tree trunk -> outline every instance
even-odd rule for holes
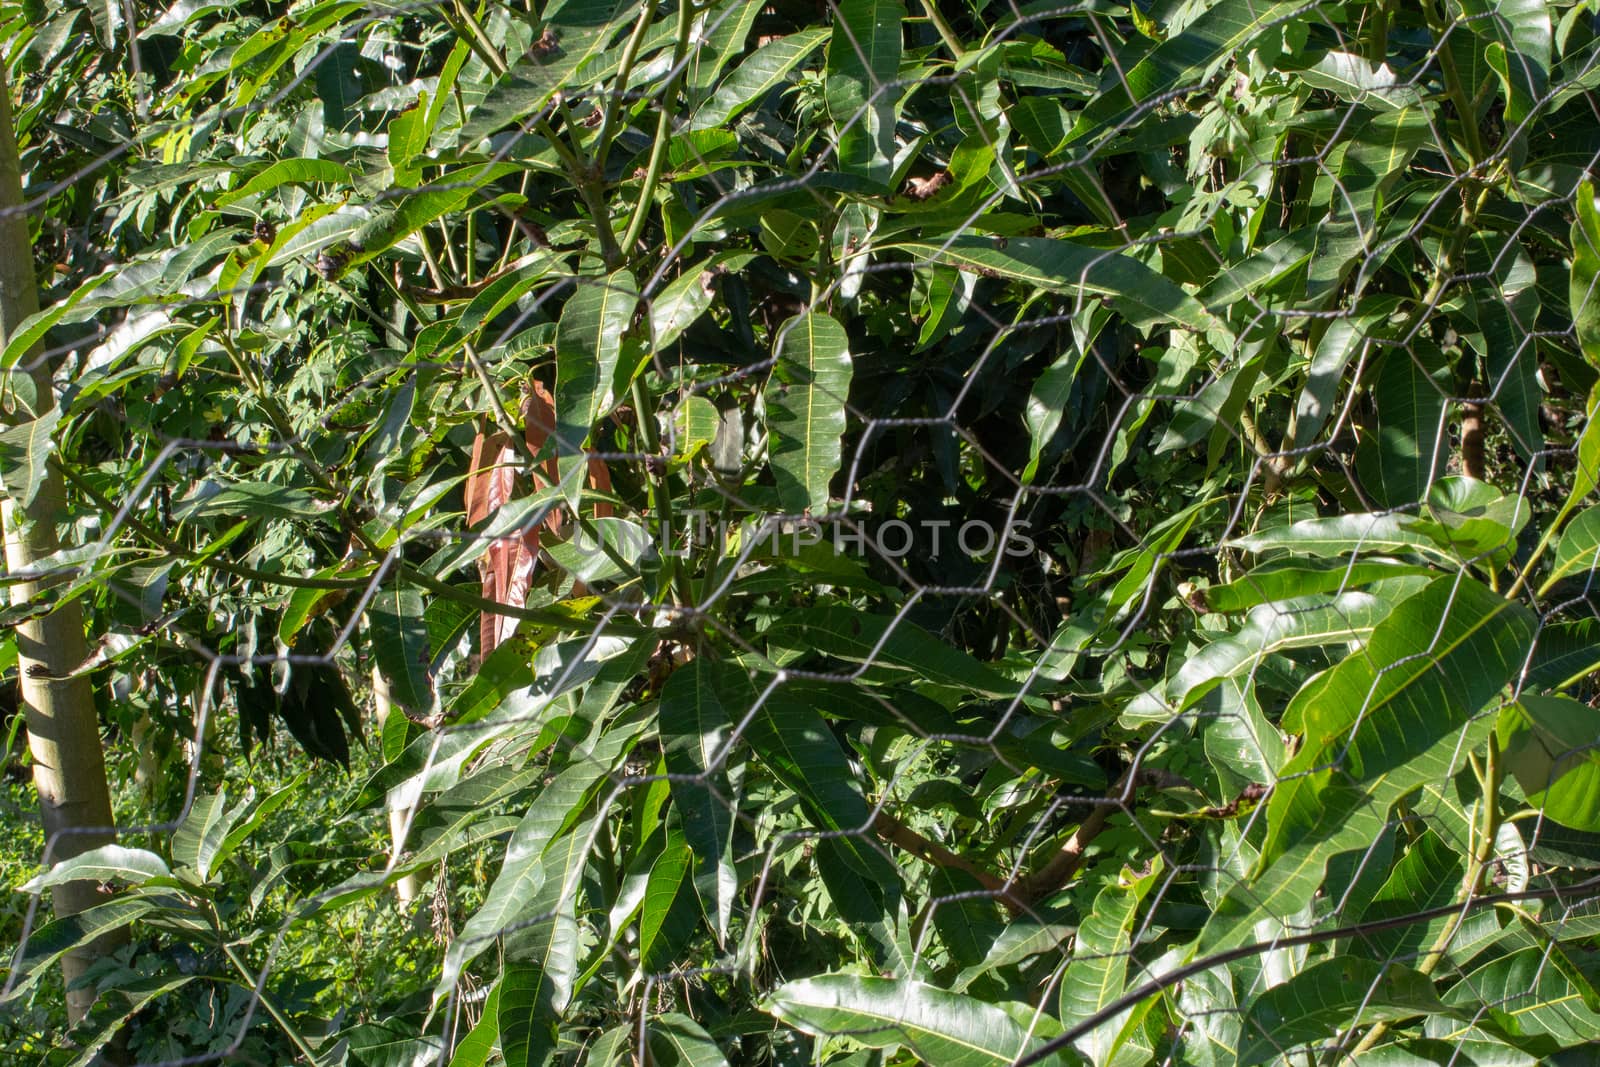
[[[33,769],[51,861],[56,862],[112,841],[114,832],[97,712],[87,676],[68,677],[88,657],[80,602],[72,599],[46,616],[16,626],[20,701],[29,737]],[[9,337],[23,319],[38,310],[38,297],[26,214],[22,210],[20,171],[4,65],[0,63],[0,338]],[[6,567],[12,573],[33,567],[59,549],[56,524],[67,516],[60,472],[50,466],[30,507],[18,507],[8,491],[0,505],[4,527]],[[94,881],[81,881],[54,887],[51,896],[56,917],[73,914],[103,900]],[[55,403],[49,364],[35,350],[29,375],[35,396],[35,417],[46,414]],[[96,958],[115,945],[105,939],[69,952],[61,962],[69,987]],[[82,1018],[95,998],[92,989],[67,992],[68,1013],[73,1022]],[[12,604],[29,603],[53,582],[21,582],[10,587]],[[27,411],[6,412],[7,423],[28,421]]]

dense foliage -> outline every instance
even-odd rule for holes
[[[1,2],[0,21],[43,309],[0,352],[8,371],[53,359],[58,409],[9,378],[0,476],[19,502],[54,468],[68,487],[53,586],[5,612],[7,625],[81,602],[121,832],[118,843],[43,869],[26,789],[7,789],[5,1060],[350,1064],[929,1064],[1590,1063],[1600,1030],[1600,628],[1591,584],[1599,559],[1600,204],[1600,23],[1593,0],[1170,0],[1075,3],[511,0]],[[68,1029],[56,959],[105,929],[130,935],[94,967],[95,1011]],[[31,908],[41,888],[78,877],[104,882],[105,901],[74,917]]]

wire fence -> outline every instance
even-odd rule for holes
[[[4,351],[19,418],[4,436],[8,483],[50,463],[67,476],[66,547],[7,578],[40,583],[10,622],[83,598],[97,682],[125,701],[129,680],[184,723],[183,794],[172,818],[75,829],[48,842],[42,867],[111,837],[172,867],[102,875],[164,916],[139,944],[178,944],[202,917],[245,999],[220,1033],[140,1065],[248,1061],[276,1026],[306,1062],[531,1062],[542,1045],[563,1062],[852,1062],[885,1045],[926,1063],[1447,1062],[1552,1062],[1594,1040],[1595,836],[1581,828],[1590,769],[1595,551],[1580,505],[1600,474],[1587,427],[1586,233],[1600,133],[1589,5],[1240,3],[939,6],[851,2],[811,14],[754,5],[172,5],[125,3],[57,10],[30,30],[26,5],[1,5],[24,170],[21,206],[40,255],[65,257],[37,328]],[[349,763],[341,687],[370,727],[342,818],[392,847],[300,881],[262,849],[237,913],[206,912],[233,875],[178,872],[180,856],[249,849],[218,787],[263,735],[259,700]],[[291,1020],[297,938],[361,900],[370,925],[409,879],[403,910],[435,921],[437,996],[390,1025],[362,1006],[321,1034]],[[34,885],[4,992],[26,997],[62,936]],[[50,79],[73,52],[98,55],[86,88],[128,76],[120,98],[74,103]],[[134,1031],[186,995],[149,975],[126,999]],[[794,1029],[755,1052],[738,997]],[[390,1061],[351,1029],[383,1024]],[[181,658],[197,684],[154,679]]]

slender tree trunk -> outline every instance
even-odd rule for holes
[[[70,857],[113,840],[112,817],[97,713],[88,677],[69,675],[88,658],[83,621],[78,600],[70,600],[46,616],[16,627],[20,699],[30,742],[34,778],[53,862]],[[39,308],[27,219],[23,212],[19,164],[4,66],[0,62],[0,338],[9,337],[20,322]],[[12,573],[34,567],[59,549],[56,526],[67,514],[61,475],[50,467],[31,505],[23,509],[6,493],[0,511],[3,518],[6,566]],[[53,888],[52,900],[56,916],[71,915],[103,900],[94,882],[75,882]],[[69,952],[61,961],[68,986],[113,945],[104,940]],[[49,365],[39,359],[30,371],[36,417],[48,413],[55,402]],[[68,1013],[73,1022],[81,1019],[95,999],[92,989],[67,992]],[[51,582],[21,582],[10,587],[12,604],[29,603]],[[8,424],[28,421],[27,411],[5,412]]]

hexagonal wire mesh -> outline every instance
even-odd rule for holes
[[[138,1063],[232,1062],[254,1029],[283,1024],[295,932],[408,879],[435,879],[445,942],[435,1005],[399,1042],[411,1062],[452,1062],[484,1017],[508,1062],[534,1058],[508,1007],[561,1019],[567,1060],[601,1063],[727,1055],[758,1061],[725,1010],[735,988],[826,1050],[894,1046],[930,1063],[1353,1061],[1367,1052],[1464,1063],[1498,1040],[1528,1059],[1592,1039],[1593,838],[1549,815],[1560,782],[1587,781],[1596,733],[1576,711],[1590,693],[1593,538],[1578,507],[1598,476],[1585,405],[1584,278],[1592,279],[1595,52],[1581,7],[1222,2],[1141,8],[1006,6],[964,47],[935,7],[903,26],[894,4],[830,2],[827,20],[760,33],[784,12],[745,5],[520,9],[330,4],[297,9],[296,42],[251,94],[188,92],[189,115],[148,125],[27,192],[26,214],[157,149],[186,166],[174,139],[239,131],[297,103],[358,45],[382,60],[405,53],[402,17],[445,25],[462,57],[360,93],[388,141],[329,143],[327,169],[249,160],[240,177],[176,176],[206,202],[270,213],[293,181],[298,213],[241,244],[197,229],[115,271],[10,371],[53,368],[62,422],[43,422],[71,475],[76,541],[31,576],[135,609],[132,629],[101,602],[98,666],[150,671],[156,646],[203,666],[193,698],[181,812],[109,832],[178,867],[177,837],[223,825],[216,719],[246,721],[251,677],[271,681],[279,711],[297,676],[405,707],[414,722],[385,730],[347,818],[394,833],[393,847],[301,891],[269,857],[254,908],[277,919],[248,942],[210,912],[248,993],[213,1047]],[[366,323],[375,356],[313,420],[274,398],[294,366],[252,363],[290,301],[319,286],[353,302],[391,295],[400,315]],[[187,345],[183,374],[234,374],[238,406],[209,437],[175,433],[115,397],[114,375],[162,372]],[[6,986],[20,994],[60,950],[34,890]],[[342,559],[231,551],[237,511],[257,544],[321,527],[349,543]],[[82,439],[91,418],[125,425],[124,483],[94,475]],[[131,891],[201,914],[212,882],[193,865]],[[372,1062],[370,1048],[330,1032],[297,1038],[308,1062]],[[616,1009],[574,1009],[584,983],[614,957]],[[461,847],[492,851],[481,893],[450,882]],[[427,401],[462,404],[477,448],[426,421]],[[789,974],[787,950],[805,967],[818,939],[836,946],[837,975]],[[227,631],[255,610],[280,620],[275,647]],[[535,218],[539,190],[588,205],[586,218]],[[599,191],[639,202],[618,242]],[[36,422],[8,434],[13,470],[35,457]],[[165,21],[194,34],[216,13],[176,5]],[[125,561],[174,573],[151,598]],[[317,620],[331,620],[319,651],[296,651]]]

